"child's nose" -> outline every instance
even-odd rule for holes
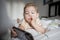
[[[28,13],[32,16],[32,12]]]
[[[30,14],[27,16],[32,17],[32,15]]]
[[[28,15],[31,16],[31,14]]]

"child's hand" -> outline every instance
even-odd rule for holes
[[[30,25],[31,23],[31,25],[33,28],[36,24],[36,18],[32,17],[31,20]]]
[[[17,36],[17,33],[12,29],[11,33],[12,31],[12,35],[10,36],[15,37]]]

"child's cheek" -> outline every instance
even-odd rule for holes
[[[36,20],[35,19],[37,18],[36,15],[32,15],[32,19]]]

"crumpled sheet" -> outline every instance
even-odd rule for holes
[[[56,28],[58,29],[54,29],[49,31],[42,35],[38,33],[36,32],[38,31],[35,31],[32,29],[25,30],[31,33],[33,35],[34,39],[35,40],[60,40],[60,28]]]

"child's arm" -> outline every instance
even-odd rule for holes
[[[19,29],[24,30],[26,29],[20,24],[19,27]]]
[[[37,23],[36,25],[36,19],[32,18],[32,20],[30,24],[30,26],[31,24],[33,28],[40,33],[42,33],[42,34],[46,32],[46,28],[45,30],[42,26],[40,22],[39,24]]]
[[[45,30],[41,25],[34,24],[32,25],[35,30],[43,34],[46,32],[46,28]]]

